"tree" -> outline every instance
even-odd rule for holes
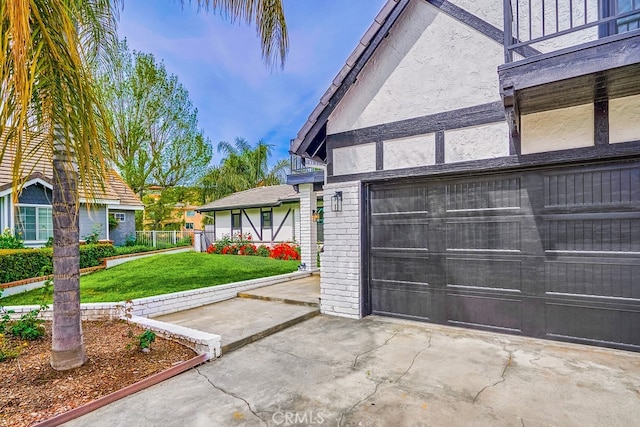
[[[112,158],[127,184],[137,193],[142,196],[146,188],[152,184],[168,187],[192,184],[204,173],[211,160],[212,152],[210,142],[197,127],[197,110],[190,100],[188,91],[179,83],[177,76],[168,74],[163,64],[156,61],[153,55],[139,52],[130,53],[125,39],[110,54],[110,64],[98,71],[101,75],[99,79],[102,97],[108,112],[108,121],[115,140],[115,149]]]
[[[108,130],[100,140],[99,128],[109,128],[105,120],[105,110],[96,92],[90,62],[100,59],[100,54],[111,49],[114,43],[118,0],[1,0],[0,5],[0,132],[0,157],[9,149],[16,152],[13,168],[14,187],[19,189],[25,162],[35,152],[34,145],[47,149],[53,158],[54,296],[53,338],[51,364],[57,370],[69,369],[82,365],[86,359],[81,326],[79,284],[78,187],[82,188],[89,199],[100,187],[100,181],[104,179],[106,166],[104,153],[112,152],[111,137]],[[260,1],[254,0],[198,0],[198,5],[210,10],[255,23],[266,64],[283,63],[287,50],[287,37],[281,0]]]
[[[211,168],[208,172],[200,181],[203,203],[240,191],[261,186],[275,185],[284,183],[289,164],[285,159],[278,160],[271,168],[268,163],[274,147],[261,140],[253,148],[244,138],[236,138],[234,144],[223,141],[218,144],[218,152],[225,155],[218,167]]]

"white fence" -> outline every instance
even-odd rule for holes
[[[136,231],[136,243],[142,245],[156,247],[164,245],[181,245],[188,246],[192,244],[193,231],[157,231]]]

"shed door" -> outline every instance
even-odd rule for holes
[[[431,322],[640,351],[640,161],[624,163],[538,170],[460,178],[376,184],[369,185],[367,282],[371,313],[416,319]]]

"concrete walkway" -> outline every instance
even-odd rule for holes
[[[635,353],[374,317],[357,320],[318,316],[246,346],[221,358],[98,410],[68,424],[72,426],[103,426],[124,425],[149,426],[286,426],[297,425],[398,426],[633,426],[640,420],[640,354]]]
[[[202,331],[222,335],[222,351],[223,355],[247,344],[287,328],[319,314],[319,275],[312,276],[256,289],[241,294],[244,298],[236,298],[196,308],[157,317],[154,319],[179,325]]]

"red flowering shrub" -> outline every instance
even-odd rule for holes
[[[252,242],[252,238],[250,234],[238,234],[232,237],[228,235],[223,236],[221,239],[207,248],[207,253],[235,255],[260,256],[284,260],[300,260],[300,247],[293,243],[282,243],[276,244],[273,248],[263,245],[257,246]]]
[[[300,260],[300,255],[297,249],[297,245],[289,243],[279,243],[274,246],[271,250],[270,257],[275,259],[288,260]]]

